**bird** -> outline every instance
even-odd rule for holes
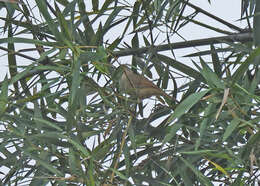
[[[152,96],[162,96],[172,100],[173,98],[164,92],[164,91],[154,84],[154,83],[143,76],[135,73],[131,70],[125,65],[120,65],[120,68],[122,68],[122,75],[119,81],[119,86],[120,90],[130,95],[135,96],[139,99],[142,100],[148,98]]]

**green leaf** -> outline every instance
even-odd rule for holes
[[[215,45],[210,45],[211,49],[211,53],[212,59],[214,70],[218,77],[221,78],[222,74],[222,70],[220,61],[218,55],[218,54],[214,46]]]
[[[208,178],[201,173],[200,171],[195,168],[197,167],[194,167],[191,163],[184,159],[185,158],[180,157],[181,161],[183,161],[185,165],[189,167],[194,174],[200,179],[203,184],[208,186],[212,186],[214,185],[210,182],[209,178]]]
[[[123,8],[124,7],[115,7],[112,13],[109,14],[109,16],[106,21],[102,30],[102,35],[104,36],[109,29],[113,27],[111,25],[115,26],[112,24],[114,20],[118,15],[119,13]],[[121,22],[116,23],[118,24]]]
[[[72,171],[73,172],[79,172],[81,170],[80,163],[81,165],[80,161],[80,157],[79,154],[75,152],[73,148],[70,148],[69,150],[68,157],[69,155],[68,159],[70,168]]]
[[[107,55],[105,49],[101,46],[100,48],[99,46],[96,52],[85,51],[87,52],[82,52],[80,55],[80,59],[82,62],[82,64],[87,64],[88,61],[94,62],[98,61],[99,62],[107,58]],[[100,66],[105,64],[96,64],[98,65],[96,66]],[[96,67],[98,68],[100,67]]]
[[[72,28],[69,28],[68,23],[65,19],[64,15],[61,12],[58,5],[55,3],[54,2],[55,7],[55,11],[57,15],[59,23],[60,27],[61,25],[61,30],[60,34],[63,39],[66,38],[67,43],[68,42],[72,41],[72,34],[71,32]],[[72,46],[72,43],[68,44]]]
[[[45,168],[49,171],[58,176],[63,177],[64,177],[64,174],[56,168],[52,167],[54,166],[52,165],[44,160],[43,160],[38,157],[34,155],[30,152],[26,151],[24,151],[24,153],[31,157],[34,160],[39,164]]]
[[[119,171],[115,169],[110,168],[110,170],[116,173],[116,176],[117,174],[120,178],[120,179],[124,180],[128,182],[128,178],[123,174]]]
[[[16,37],[12,37],[10,38],[6,38],[0,39],[0,44],[5,43],[16,43],[29,44],[33,44],[43,46],[49,46],[56,47],[60,45],[56,42],[47,42],[34,39],[22,38]]]
[[[17,66],[15,52],[14,53],[15,49],[14,43],[8,43],[8,62],[9,70],[11,77],[11,78],[15,76],[17,73]],[[8,37],[13,37],[13,32],[12,25],[10,25],[8,29]],[[16,96],[19,92],[18,83],[16,83],[18,82],[14,83],[14,85]]]
[[[253,51],[247,58],[238,68],[232,76],[232,80],[234,84],[235,83],[239,81],[244,75],[245,73],[248,69],[249,65],[253,64],[256,61],[254,61],[256,57],[260,55],[260,47],[253,50]]]
[[[190,77],[191,77],[198,80],[203,78],[200,73],[189,66],[175,60],[167,56],[161,55],[162,54],[157,54],[158,58],[163,62],[177,70],[178,70],[183,73],[189,76]]]
[[[69,105],[72,106],[74,104],[77,93],[79,91],[80,79],[80,74],[81,60],[80,62],[79,58],[75,58],[75,61],[73,62],[72,77],[72,83],[70,88]]]
[[[223,138],[222,140],[223,142],[226,141],[226,140],[232,133],[237,127],[241,121],[240,120],[239,118],[234,118],[230,123],[226,129],[224,135],[223,133]]]
[[[260,45],[260,34],[259,36],[260,30],[260,2],[258,1],[256,1],[255,4],[256,4],[255,9],[253,23],[253,33],[254,43],[258,48]]]
[[[169,132],[164,138],[162,143],[164,144],[170,141],[176,134],[178,130],[182,127],[183,127],[183,124],[177,124],[179,123],[175,124],[172,126],[170,126],[171,128]]]
[[[5,80],[1,82],[2,87],[1,85],[0,101],[0,116],[2,116],[5,112],[7,108],[8,104],[7,106],[8,102],[8,83],[7,76],[6,74]]]
[[[97,55],[96,57],[100,60],[96,61],[93,61],[92,64],[101,72],[105,74],[109,73],[108,72],[107,54],[104,48],[105,47],[100,46],[102,47],[98,47],[96,55]]]
[[[180,117],[184,114],[189,111],[190,108],[194,105],[207,93],[212,89],[208,89],[203,91],[195,93],[194,93],[190,95],[177,106],[174,112],[170,117],[167,122],[168,123],[169,123],[176,119]]]
[[[88,178],[89,176],[88,182],[89,184],[87,185],[92,186],[96,186],[94,178],[94,170],[95,168],[93,163],[93,159],[90,159],[87,172],[88,174]]]
[[[113,142],[112,144],[110,139],[106,139],[108,140],[105,140],[98,145],[92,152],[92,156],[95,160],[100,161],[98,160],[103,160],[110,151],[112,146],[113,146]]]
[[[198,150],[194,151],[187,151],[186,152],[184,151],[179,152],[182,154],[191,155],[204,155],[208,153],[217,152],[217,150]]]
[[[202,66],[201,73],[202,74],[204,78],[208,83],[211,88],[215,88],[215,87],[217,88],[224,89],[224,84],[219,78],[216,73],[213,72],[208,65],[204,62],[202,58],[200,58],[200,62]]]
[[[128,132],[131,143],[131,145],[134,151],[136,152],[136,148],[137,146],[136,141],[138,140],[135,135],[135,132],[132,126],[130,126]]]
[[[235,50],[235,49],[229,46],[230,47],[222,48],[218,48],[216,49],[214,48],[213,52],[211,48],[211,50],[206,50],[192,53],[182,56],[185,57],[199,57],[211,55],[212,56],[212,60],[216,59],[214,58],[217,57],[218,59],[218,56],[216,56],[218,53],[222,54],[224,52],[234,52]],[[227,43],[228,45],[232,45],[232,43]],[[215,68],[214,66],[215,73],[216,72],[217,72]],[[214,62],[216,61],[213,61],[213,66],[214,64]],[[241,45],[240,46],[241,48]]]
[[[201,142],[203,139],[205,132],[207,128],[212,122],[215,119],[209,114],[216,113],[216,109],[214,104],[210,103],[210,105],[209,103],[206,109],[205,107],[204,118],[200,124],[200,134],[198,140],[196,142],[195,146],[195,150],[198,150],[199,146],[200,146]]]
[[[35,122],[39,122],[44,125],[48,126],[52,128],[62,132],[63,130],[55,124],[48,121],[42,118],[36,118],[35,116],[34,120]]]
[[[241,152],[241,154],[242,158],[248,160],[248,157],[252,149],[253,148],[257,146],[257,147],[259,146],[260,136],[260,130],[255,134],[251,135],[246,145],[242,147]]]
[[[55,0],[58,2],[64,6],[64,7],[69,6],[68,4],[70,3],[66,0]]]
[[[48,12],[48,8],[46,4],[46,1],[36,1],[36,3],[40,11],[44,17],[47,22],[49,28],[54,35],[55,37],[58,41],[62,41],[67,38],[63,38],[61,33],[59,31],[57,27],[59,26],[55,23],[55,22],[53,18],[52,18],[50,13]]]
[[[72,144],[72,146],[80,152],[82,153],[84,159],[85,158],[91,158],[91,155],[90,154],[85,147],[80,144],[74,140],[73,140],[70,138],[66,136],[62,135],[59,135],[68,140],[68,142]]]
[[[169,66],[167,66],[165,70],[165,72],[163,72],[162,76],[163,80],[162,83],[162,88],[165,89],[168,87],[169,79]]]
[[[248,95],[249,98],[255,99],[255,102],[256,100],[259,104],[260,100],[260,97],[247,91],[247,90],[236,83],[235,86],[237,88],[241,91],[245,93],[247,95]]]
[[[99,0],[92,0],[92,3],[93,11],[98,11]]]

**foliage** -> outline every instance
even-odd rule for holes
[[[259,120],[259,89],[260,73],[258,68],[260,52],[258,36],[260,8],[259,1],[243,0],[241,6],[241,20],[248,20],[248,29],[243,29],[225,21],[188,2],[181,0],[128,1],[108,0],[103,1],[63,0],[49,1],[23,1],[19,4],[0,2],[0,11],[6,10],[6,17],[0,17],[3,36],[0,40],[0,49],[8,54],[9,75],[1,82],[0,107],[0,137],[1,185],[145,185],[211,185],[215,184],[234,185],[253,185],[260,181],[259,174],[260,141]],[[133,70],[152,79],[157,79],[156,84],[163,89],[174,90],[168,94],[176,98],[179,102],[167,100],[168,105],[149,100],[141,104],[136,99],[120,93],[118,89],[118,80],[120,73],[116,68],[127,59]],[[181,34],[182,29],[193,24],[225,35],[220,38],[212,38],[174,43],[171,38]],[[195,53],[191,53],[186,56],[193,64],[189,65],[179,61],[175,54],[175,49],[202,45],[208,45],[210,49]],[[224,30],[196,20],[197,14],[204,14],[228,27]],[[187,8],[192,8],[194,12],[187,14]],[[253,18],[253,26],[249,25]],[[19,46],[23,47],[19,50],[15,49]],[[216,43],[223,43],[222,47]],[[86,10],[91,6],[92,10]]]

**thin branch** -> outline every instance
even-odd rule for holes
[[[205,45],[221,43],[226,42],[241,42],[241,43],[253,41],[253,37],[251,32],[247,32],[249,33],[244,33],[234,34],[227,36],[209,38],[194,40],[182,42],[168,44],[155,46],[153,47],[153,51],[158,51],[156,52],[162,51],[192,47],[200,46]],[[130,49],[126,49],[119,51],[111,52],[111,55],[115,57],[122,57],[124,56],[142,54],[148,52],[150,49],[150,47],[142,47],[144,48]],[[23,78],[23,79],[41,73],[39,72],[44,72],[48,70],[32,70],[26,74]],[[44,64],[51,64],[48,58],[39,63]],[[29,59],[29,57],[25,55],[19,53],[15,53],[15,54],[25,58]],[[3,47],[0,47],[0,49],[7,51],[9,50]],[[31,60],[35,61],[35,59],[31,58]],[[1,81],[0,83],[0,88],[1,86]]]
[[[200,26],[201,27],[203,27],[214,31],[222,34],[231,35],[232,33],[232,32],[221,29],[215,27],[210,25],[211,24],[206,24],[202,22],[198,21],[194,19],[190,19],[189,17],[185,17],[184,15],[183,19],[185,19],[189,22],[193,23]]]
[[[18,56],[28,59],[33,61],[37,61],[37,59],[27,55],[25,55],[21,53],[7,49],[7,48],[0,46],[0,50],[1,50],[12,53]]]
[[[126,136],[129,128],[132,122],[133,116],[129,116],[131,117],[129,118],[127,126],[123,134],[123,135],[119,151],[114,167],[112,171],[111,178],[110,177],[110,181],[113,185],[113,183],[115,172],[114,170],[116,170],[119,162],[120,157],[122,153],[125,142]]]
[[[206,11],[202,9],[201,8],[194,5],[188,2],[186,4],[191,7],[195,9],[195,10],[204,14],[211,18],[216,20],[221,23],[231,28],[232,29],[237,30],[235,31],[243,32],[243,29],[240,28],[220,18],[214,15],[213,15]]]
[[[247,32],[249,33],[241,33],[229,35],[228,36],[214,37],[202,39],[188,41],[173,43],[155,46],[154,45],[153,49],[158,52],[173,49],[179,49],[183,48],[194,47],[212,44],[216,44],[226,42],[240,42],[242,43],[249,42],[253,41],[253,37],[251,32]],[[112,52],[111,55],[115,57],[119,57],[131,55],[136,55],[145,53],[149,51],[150,47],[142,47],[144,48],[130,49],[126,49],[119,51]]]

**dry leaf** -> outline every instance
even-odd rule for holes
[[[224,93],[221,105],[219,108],[215,118],[217,120],[221,111],[223,107],[227,101],[229,93],[229,90],[231,89],[227,88],[224,90]]]

